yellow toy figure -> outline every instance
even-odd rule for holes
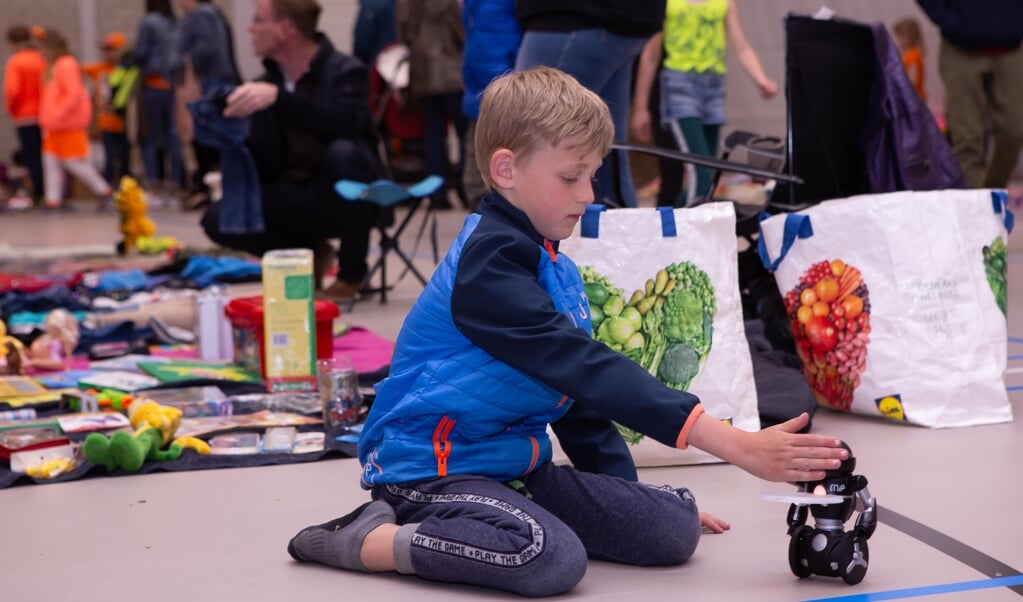
[[[185,448],[191,448],[202,454],[209,454],[211,450],[207,443],[194,437],[172,438],[180,424],[182,413],[180,409],[169,406],[162,406],[150,400],[132,402],[127,416],[135,429],[135,433],[116,432],[108,438],[100,433],[92,433],[83,441],[82,449],[86,458],[92,463],[105,465],[110,472],[120,468],[129,473],[137,472],[147,460],[164,461],[178,459]]]
[[[121,215],[120,231],[123,235],[123,239],[118,245],[118,254],[125,255],[131,254],[136,248],[138,237],[152,237],[155,232],[155,226],[146,213],[148,206],[146,202],[144,192],[135,179],[129,176],[123,176],[120,181],[118,190],[115,196],[115,207]]]
[[[25,349],[23,343],[15,337],[9,335],[7,329],[6,324],[0,319],[0,374],[16,375],[20,375],[24,373],[23,367],[25,362]]]

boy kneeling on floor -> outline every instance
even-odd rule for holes
[[[380,383],[359,444],[363,488],[370,489],[373,500],[342,518],[301,530],[287,546],[294,559],[357,571],[395,571],[432,580],[477,585],[536,597],[569,591],[584,577],[588,558],[642,566],[679,565],[693,555],[703,526],[718,533],[729,524],[698,509],[693,494],[686,488],[658,487],[639,483],[627,448],[611,422],[618,422],[672,447],[698,447],[759,477],[776,481],[816,481],[847,456],[836,437],[796,433],[808,423],[807,415],[755,433],[738,430],[705,413],[698,397],[663,385],[636,363],[591,337],[587,298],[575,263],[557,250],[594,198],[592,180],[613,139],[613,124],[605,103],[571,77],[555,69],[540,67],[497,78],[484,93],[475,137],[480,170],[489,189],[477,212],[469,216],[444,260],[410,312],[397,340],[389,377]],[[554,466],[547,424],[551,423],[575,467]]]

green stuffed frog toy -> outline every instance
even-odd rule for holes
[[[130,405],[128,413],[129,420],[135,429],[133,433],[119,431],[112,434],[109,438],[99,433],[92,433],[85,440],[82,447],[85,457],[94,464],[104,464],[110,472],[120,468],[126,472],[133,473],[139,471],[146,461],[164,461],[178,459],[185,448],[191,448],[202,454],[210,454],[210,448],[207,443],[194,437],[173,438],[180,423],[182,413],[180,409],[169,406],[162,406],[151,400],[140,400]]]

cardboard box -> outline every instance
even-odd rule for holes
[[[264,338],[264,356],[263,369],[268,391],[314,391],[316,387],[316,339],[313,294],[313,252],[306,249],[288,249],[267,252],[262,259]]]

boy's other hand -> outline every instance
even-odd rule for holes
[[[704,531],[719,534],[730,529],[730,523],[711,514],[706,512],[700,512],[699,515],[701,525]]]

